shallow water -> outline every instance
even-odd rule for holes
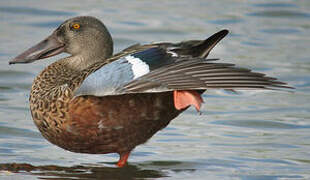
[[[57,2],[28,0],[29,1],[12,0],[8,1],[0,1],[0,173],[0,179],[104,179],[190,179],[240,179],[245,180],[268,179],[310,179],[310,48],[310,1],[295,0],[235,1],[231,0],[213,1],[131,1],[118,0],[108,2],[99,0],[93,1],[70,0]],[[260,92],[250,92],[242,91],[235,94],[222,91],[210,91],[204,94],[205,103],[202,108],[202,114],[198,115],[192,107],[176,119],[165,129],[161,131],[145,144],[137,147],[129,160],[129,166],[122,169],[114,168],[113,164],[118,158],[117,154],[99,155],[89,155],[67,152],[47,142],[40,134],[33,123],[30,115],[28,97],[33,78],[47,65],[60,56],[31,64],[9,66],[8,61],[17,54],[44,38],[65,19],[79,15],[93,15],[104,21],[110,30],[115,41],[116,52],[132,44],[159,41],[177,41],[193,39],[202,39],[223,28],[229,29],[231,33],[211,53],[210,57],[220,57],[223,61],[235,63],[278,78],[296,88],[294,93],[268,91]]]

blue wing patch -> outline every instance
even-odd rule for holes
[[[151,48],[143,51],[132,54],[130,55],[132,56],[139,59],[144,62],[148,65],[151,71],[160,67],[164,65],[169,64],[172,62],[173,62],[173,57],[172,59],[171,54],[167,53],[166,50],[156,47],[155,48]]]

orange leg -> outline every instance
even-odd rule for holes
[[[198,112],[200,111],[201,103],[203,103],[203,100],[198,92],[194,90],[176,90],[172,93],[174,93],[174,104],[176,109],[180,110],[185,108],[191,105],[193,105]]]
[[[118,167],[124,167],[126,165],[128,158],[130,154],[130,152],[125,152],[127,153],[120,153],[120,158],[117,164]]]

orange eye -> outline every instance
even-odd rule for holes
[[[72,27],[75,29],[79,29],[80,28],[80,24],[76,23],[77,24],[73,24]]]

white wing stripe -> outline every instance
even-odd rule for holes
[[[126,56],[125,58],[132,66],[132,71],[134,75],[134,79],[135,79],[144,75],[150,72],[149,65],[144,62],[140,59],[130,55]]]
[[[124,85],[128,83],[134,79],[138,78],[150,72],[149,65],[144,62],[140,59],[130,55],[128,55],[104,66],[88,76],[81,85],[75,92],[75,96],[86,95],[104,96],[109,95],[114,95],[121,94],[118,89],[123,87]]]
[[[172,51],[169,51],[168,49],[167,53],[171,54],[172,57],[178,57],[178,54]]]

